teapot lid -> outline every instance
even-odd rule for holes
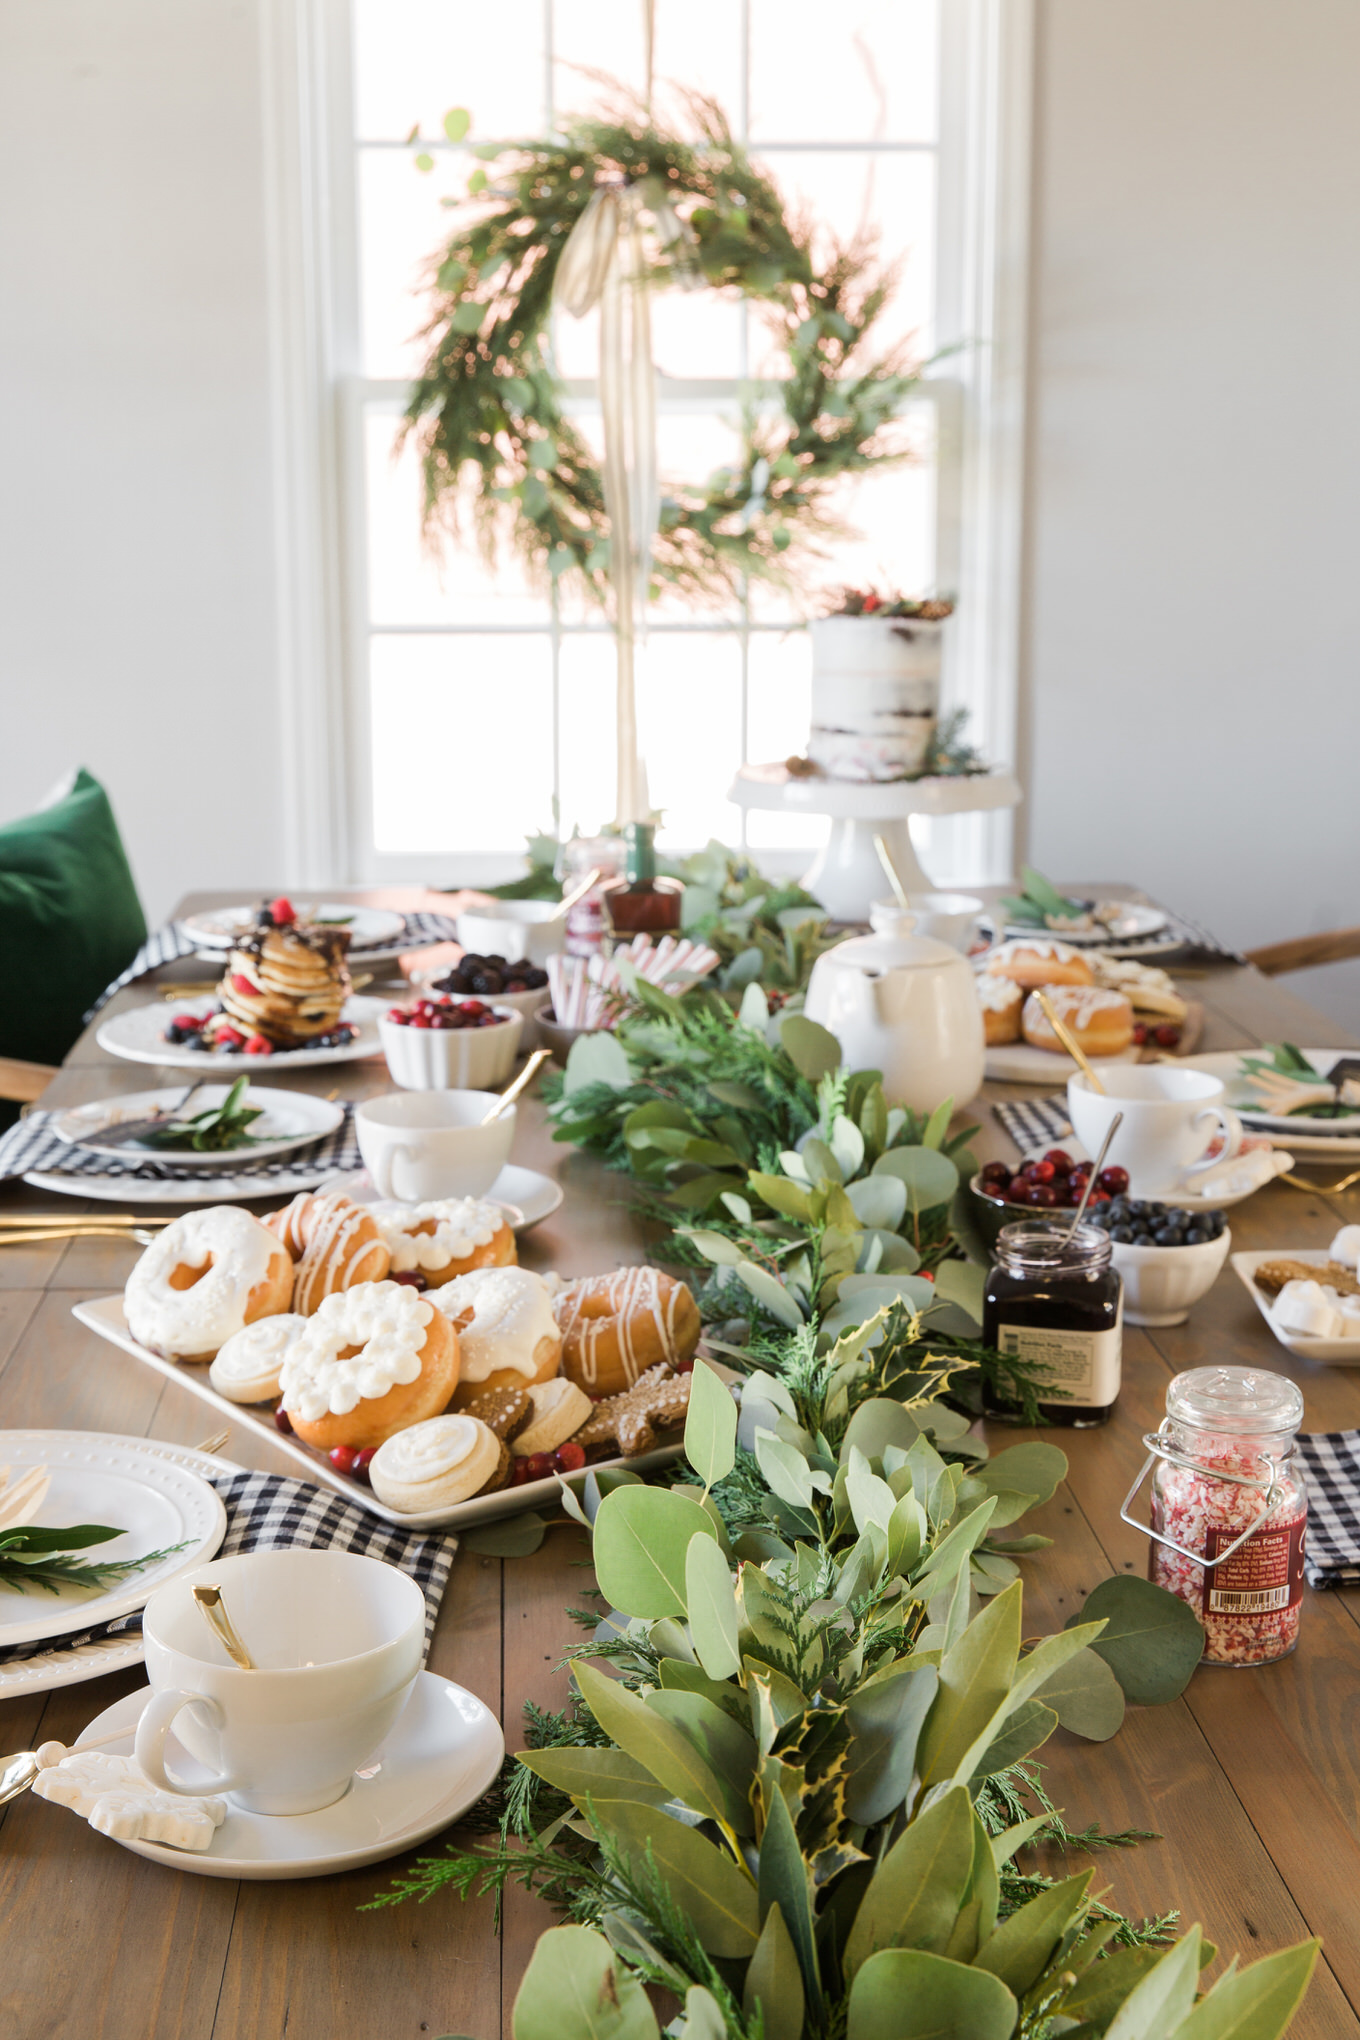
[[[871,908],[872,934],[847,938],[825,953],[836,962],[874,971],[901,968],[968,967],[961,953],[939,940],[915,934],[917,915],[877,902]]]

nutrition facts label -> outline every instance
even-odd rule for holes
[[[1240,1549],[1211,1570],[1206,1567],[1204,1574],[1203,1607],[1206,1613],[1236,1615],[1264,1613],[1286,1609],[1302,1600],[1304,1521],[1300,1519],[1289,1524],[1256,1532]],[[1229,1529],[1209,1529],[1204,1556],[1212,1561],[1222,1549],[1232,1544],[1241,1531]]]
[[[1042,1401],[1045,1383],[1062,1392],[1062,1398],[1101,1407],[1115,1401],[1120,1387],[1121,1326],[1097,1333],[1002,1324],[997,1327],[997,1349],[1046,1370],[1045,1381],[1037,1387]]]

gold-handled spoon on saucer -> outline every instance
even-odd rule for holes
[[[542,1064],[549,1059],[551,1051],[546,1048],[539,1048],[531,1054],[521,1072],[486,1112],[480,1124],[487,1125],[500,1116],[520,1095]]]
[[[257,1669],[240,1638],[222,1601],[220,1588],[212,1583],[193,1587],[193,1597],[209,1626],[227,1651],[233,1662],[239,1669],[250,1671]]]

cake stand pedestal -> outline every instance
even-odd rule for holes
[[[729,798],[742,808],[831,817],[828,841],[801,882],[824,903],[834,921],[867,922],[870,903],[890,891],[873,839],[882,835],[907,893],[935,891],[936,887],[919,862],[911,837],[909,819],[913,814],[942,815],[1006,808],[1019,803],[1021,788],[1012,773],[999,772],[880,783],[836,780],[818,775],[794,776],[783,763],[743,766],[730,789]]]

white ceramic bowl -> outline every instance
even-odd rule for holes
[[[526,959],[542,968],[548,956],[562,950],[567,923],[558,914],[558,902],[527,900],[523,901],[497,901],[484,908],[469,909],[457,916],[458,940],[464,950],[483,955],[503,954],[509,963]]]
[[[517,1053],[527,1054],[540,1044],[535,1014],[551,998],[547,986],[538,988],[518,993],[504,992],[486,996],[497,1008],[504,1007],[519,1012],[523,1022]],[[448,974],[447,965],[444,969],[413,973],[411,981],[429,996],[439,996],[438,990],[432,990],[438,980]],[[448,995],[457,998],[475,997],[480,995],[452,993]]]
[[[393,1082],[407,1090],[496,1090],[508,1081],[515,1061],[523,1025],[523,1014],[498,1001],[491,1004],[500,1024],[488,1027],[453,1029],[418,1028],[381,1017],[378,1023],[381,1042]]]
[[[412,1204],[448,1198],[483,1196],[491,1189],[509,1159],[518,1113],[513,1103],[488,1125],[483,1123],[496,1094],[477,1090],[406,1090],[366,1100],[355,1110],[354,1125],[361,1156],[380,1198]]]
[[[1225,1263],[1231,1246],[1231,1231],[1227,1227],[1219,1237],[1195,1245],[1165,1246],[1112,1242],[1112,1261],[1124,1284],[1124,1318],[1130,1324],[1157,1327],[1176,1325],[1186,1320],[1190,1307],[1209,1291]]]

